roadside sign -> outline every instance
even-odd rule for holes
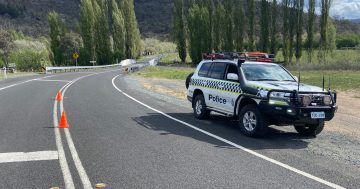
[[[72,55],[73,59],[77,60],[79,57],[80,56],[79,53],[78,54],[77,52],[73,53],[73,57]]]

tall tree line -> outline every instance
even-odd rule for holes
[[[141,48],[141,38],[134,10],[134,0],[80,0],[81,6],[80,11],[79,30],[83,43],[83,48],[80,49],[80,62],[84,65],[90,64],[90,61],[97,61],[97,64],[101,65],[110,64],[117,60],[128,58],[136,58],[140,56]],[[55,65],[59,65],[64,62],[63,57],[60,56],[60,52],[59,44],[64,34],[59,17],[56,13],[49,13],[48,19],[50,27],[51,48],[53,53]]]
[[[316,0],[285,0],[280,1],[274,0],[262,0],[260,1],[250,0],[175,0],[174,9],[174,23],[173,27],[174,39],[179,49],[183,48],[180,57],[185,55],[184,49],[187,49],[194,63],[198,63],[201,58],[201,52],[219,51],[254,51],[258,50],[274,54],[281,50],[285,63],[291,64],[294,63],[293,58],[298,63],[302,56],[302,51],[306,50],[309,56],[309,62],[311,62],[315,45],[315,27],[314,27],[317,17],[315,13]],[[331,0],[321,0],[320,31],[320,49],[327,49],[332,48],[329,41],[333,41],[336,30],[329,20],[329,9],[331,5]],[[308,1],[308,14],[304,14],[305,5],[305,1]],[[280,14],[282,16],[282,20],[277,19]],[[256,11],[258,6],[261,11]],[[258,19],[256,15],[260,15]]]

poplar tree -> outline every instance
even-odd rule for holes
[[[289,19],[288,21],[289,13],[289,0],[284,0],[282,1],[283,13],[283,32],[282,30],[283,46],[282,51],[284,59],[285,64],[289,63],[289,48],[290,44],[289,44],[290,39],[289,34]]]
[[[214,25],[217,27],[214,27],[213,34],[213,40],[214,46],[213,47],[216,52],[218,52],[223,51],[225,47],[224,48],[225,41],[224,39],[226,34],[225,29],[226,29],[225,22],[226,16],[225,18],[225,13],[226,11],[222,3],[220,2],[218,2],[216,6],[214,20]]]
[[[125,34],[126,36],[125,24],[122,11],[120,10],[116,1],[117,0],[113,0],[111,1],[112,15],[112,30],[113,44],[114,58],[120,60],[125,58]]]
[[[65,34],[65,27],[61,20],[60,21],[59,15],[55,12],[50,12],[48,15],[48,21],[50,28],[51,50],[53,54],[54,59],[53,60],[53,64],[58,66],[62,64],[64,61],[63,53],[62,52],[60,47],[60,43]]]
[[[190,48],[189,46],[190,56],[194,64],[197,64],[201,61],[202,57],[202,53],[211,51],[211,33],[209,21],[210,18],[208,9],[204,7],[200,7],[199,5],[195,4],[189,9],[188,16],[189,39]]]
[[[233,12],[234,24],[234,29],[235,47],[236,51],[240,52],[244,51],[244,40],[246,27],[246,23],[243,6],[244,6],[244,4],[243,0],[239,0],[239,2],[235,4],[235,8]]]
[[[119,3],[122,4],[122,8],[124,15],[125,24],[126,32],[126,38],[125,45],[126,49],[125,53],[127,58],[136,58],[140,56],[141,46],[141,44],[140,39],[141,41],[140,32],[138,26],[134,9],[134,0],[121,0],[123,1]]]
[[[296,64],[299,64],[300,59],[302,55],[302,43],[303,25],[303,14],[304,4],[304,0],[297,0],[296,4],[296,8],[297,12],[296,19],[297,23],[296,24],[296,41],[295,50]]]
[[[178,52],[178,54],[182,62],[185,62],[186,60],[187,53],[186,48],[186,33],[184,17],[184,5],[183,0],[175,0],[174,3],[174,11],[173,30],[174,40],[176,44]]]
[[[276,38],[277,29],[276,25],[277,15],[277,0],[273,0],[271,8],[271,19],[270,36],[271,40],[270,45],[270,53],[275,55],[277,53]]]
[[[309,0],[308,16],[307,31],[307,39],[306,48],[307,46],[308,59],[309,63],[312,63],[313,52],[314,46],[314,31],[315,13],[315,0]]]
[[[108,9],[107,4],[103,2],[105,1],[99,0],[95,0],[97,1],[93,1],[93,7],[95,18],[95,50],[98,64],[103,65],[112,63],[112,56],[110,38],[109,24],[108,17]]]
[[[293,59],[294,53],[294,41],[296,30],[296,18],[297,14],[296,9],[296,5],[298,0],[290,0],[290,10],[289,17],[287,17],[289,24],[289,59],[288,57],[290,65],[291,64]]]
[[[94,37],[95,33],[94,29],[95,25],[95,20],[94,13],[93,4],[91,0],[81,0],[80,19],[80,33],[83,40],[84,47],[81,51],[80,55],[82,60],[84,60],[83,64],[88,64],[88,62],[92,60],[96,60],[95,49]]]
[[[269,17],[270,17],[268,8],[268,4],[267,0],[261,0],[261,18],[260,22],[261,26],[261,32],[260,36],[261,50],[264,52],[268,52],[269,50]]]
[[[255,41],[254,37],[255,27],[255,0],[247,0],[248,7],[249,13],[249,21],[248,19],[249,25],[248,31],[249,45],[249,49],[250,51],[254,51],[255,49]]]
[[[234,4],[231,0],[227,0],[226,2],[225,0],[225,19],[224,21],[225,25],[224,48],[223,50],[226,51],[230,52],[234,50],[234,46],[233,33],[234,29],[233,18],[233,8]]]

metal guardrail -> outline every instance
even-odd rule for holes
[[[69,71],[73,70],[88,69],[106,68],[107,68],[119,66],[122,66],[121,63],[117,63],[119,64],[108,65],[100,66],[76,66],[60,67],[46,67],[46,74],[50,73],[48,72],[64,71],[71,70]]]
[[[84,70],[89,69],[108,68],[120,66],[124,68],[128,68],[127,71],[130,71],[137,70],[142,67],[150,65],[151,66],[156,66],[160,58],[159,57],[151,59],[147,62],[141,63],[136,63],[136,61],[131,59],[124,60],[117,64],[108,65],[98,66],[78,66],[58,67],[46,67],[45,70],[46,74],[59,71],[70,71],[74,70],[74,71],[83,69]]]

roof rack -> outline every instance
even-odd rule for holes
[[[273,54],[269,54],[261,52],[222,52],[218,53],[204,53],[202,54],[202,58],[205,60],[227,60],[244,59],[248,61],[264,62],[268,62],[270,63],[275,62],[275,57]]]

